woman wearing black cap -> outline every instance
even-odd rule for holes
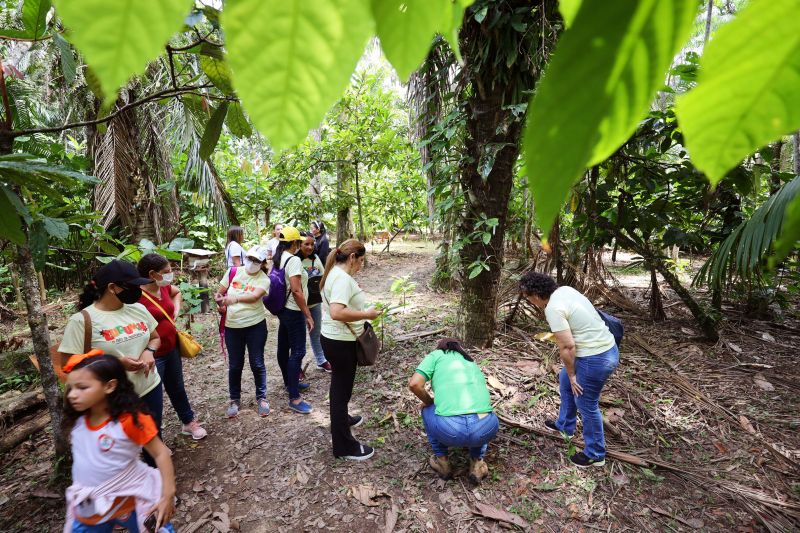
[[[85,353],[87,348],[97,348],[120,359],[136,392],[142,399],[153,417],[160,433],[162,417],[163,395],[160,377],[155,367],[155,354],[161,343],[156,327],[158,323],[144,306],[138,302],[142,293],[141,285],[153,283],[152,279],[142,277],[134,265],[124,261],[113,260],[97,271],[80,296],[78,307],[81,311],[72,315],[67,322],[62,341],[58,349],[65,361],[71,355]],[[90,346],[85,346],[85,331],[84,312],[91,319]],[[151,462],[149,456],[145,454],[146,461]]]
[[[311,223],[310,228],[311,232],[314,237],[315,241],[314,253],[319,257],[323,265],[326,264],[327,258],[330,252],[330,246],[325,225],[321,220],[316,220]]]

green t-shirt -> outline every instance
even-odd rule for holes
[[[245,328],[257,324],[266,319],[266,310],[260,298],[252,303],[238,302],[227,307],[226,326],[234,329],[239,328]],[[269,291],[269,280],[266,274],[259,270],[255,275],[249,275],[244,267],[238,267],[231,286],[227,291],[228,295],[240,297],[248,295],[259,289],[264,289],[266,295]],[[227,271],[219,283],[224,287],[228,287],[229,281],[229,273]]]
[[[84,309],[89,313],[91,320],[91,347],[103,350],[107,354],[139,360],[150,339],[152,331],[156,330],[158,323],[149,311],[140,303],[124,304],[120,309],[113,311],[102,311],[93,304]],[[84,339],[85,331],[83,313],[77,312],[69,318],[58,351],[67,354],[84,354]],[[133,384],[135,391],[139,396],[143,396],[155,388],[161,381],[158,372],[153,369],[146,377],[144,371],[126,373]]]
[[[435,350],[427,355],[415,370],[433,384],[435,411],[438,416],[451,416],[492,412],[490,397],[484,377],[477,363],[466,360],[460,353],[453,351]]]

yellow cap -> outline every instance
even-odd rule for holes
[[[291,242],[295,241],[302,240],[300,233],[295,227],[289,226],[284,226],[279,235],[279,240],[285,242]]]

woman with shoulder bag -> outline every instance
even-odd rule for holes
[[[317,369],[328,373],[332,372],[330,363],[326,359],[320,340],[320,335],[322,320],[321,298],[319,284],[325,271],[324,266],[320,258],[314,251],[315,242],[314,236],[306,232],[300,232],[304,239],[298,253],[302,258],[302,265],[308,275],[308,286],[309,296],[307,302],[315,325],[309,332],[309,338],[316,362]]]
[[[91,319],[89,348],[96,348],[119,359],[126,371],[135,391],[142,400],[156,423],[157,431],[161,431],[163,400],[162,382],[156,369],[155,356],[161,345],[161,340],[157,331],[157,321],[140,302],[143,286],[154,281],[141,275],[133,264],[115,259],[99,269],[80,295],[78,307],[81,311],[70,316],[64,331],[64,336],[58,349],[64,364],[72,355],[86,353],[84,313]],[[155,466],[155,461],[145,451],[144,460],[151,466]]]
[[[163,386],[182,424],[181,433],[190,436],[195,440],[201,440],[207,436],[207,432],[196,420],[185,389],[180,351],[178,345],[178,334],[175,323],[180,313],[182,298],[180,290],[172,284],[173,274],[169,261],[159,254],[151,253],[143,256],[137,266],[139,273],[144,277],[154,280],[152,283],[142,286],[142,296],[139,301],[158,322],[157,330],[161,339],[161,346],[155,354],[156,367],[162,380]]]
[[[365,246],[356,239],[348,239],[329,254],[325,267],[325,273],[320,283],[322,295],[322,315],[321,345],[332,368],[330,391],[330,417],[333,451],[334,457],[360,461],[368,459],[375,453],[372,447],[362,444],[353,437],[351,429],[362,422],[362,417],[349,415],[348,406],[352,393],[356,373],[358,336],[363,333],[365,321],[377,318],[381,313],[373,307],[368,308],[364,292],[352,277],[362,268],[366,252]]]

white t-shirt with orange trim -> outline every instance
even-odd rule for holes
[[[138,425],[134,422],[132,414],[122,414],[117,420],[109,419],[97,426],[92,426],[87,416],[81,416],[76,422],[71,432],[73,462],[72,467],[72,483],[87,487],[100,486],[127,468],[132,461],[138,461],[143,446],[157,436],[157,429],[153,418],[146,414],[137,414]],[[80,508],[75,517],[80,521],[87,524],[103,523],[113,518],[125,515],[133,511],[135,507],[135,498],[117,498],[111,510],[103,516],[92,514],[92,510],[87,510],[82,514]]]

